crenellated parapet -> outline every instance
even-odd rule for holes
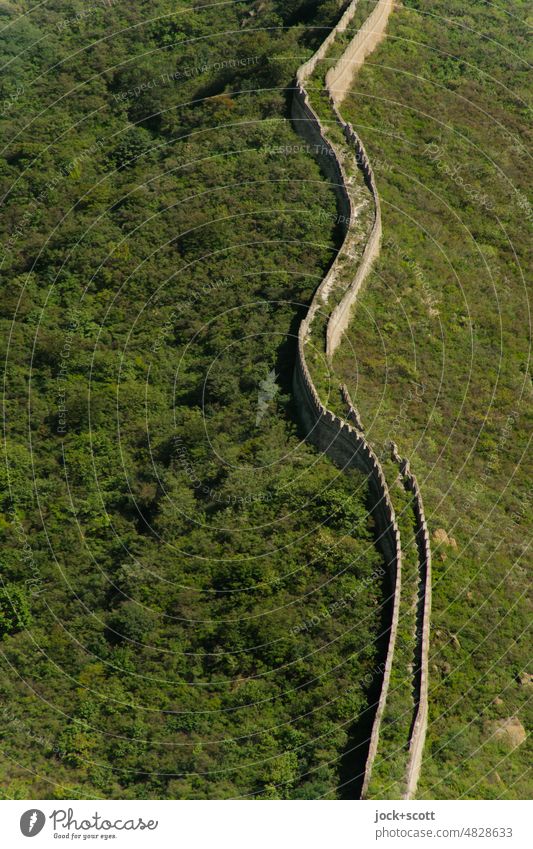
[[[366,58],[377,46],[384,36],[388,20],[393,7],[393,0],[380,0],[360,28],[343,53],[340,59],[328,72],[326,76],[326,88],[336,103],[340,103],[348,90],[355,75],[363,64]],[[357,0],[353,5],[351,20],[358,4]],[[343,29],[346,29],[347,22]],[[340,32],[344,30],[336,30]]]
[[[419,777],[428,721],[429,655],[431,604],[431,570],[432,566],[430,536],[425,515],[421,492],[416,476],[411,472],[409,461],[399,458],[399,465],[405,488],[412,494],[415,519],[415,533],[419,556],[420,584],[419,591],[420,617],[417,636],[417,661],[415,665],[416,687],[418,695],[413,726],[409,743],[409,760],[407,768],[405,798],[414,798]]]
[[[366,279],[374,262],[379,255],[382,231],[381,214],[381,206],[373,171],[364,146],[358,135],[350,124],[343,121],[335,105],[334,109],[343,128],[346,140],[355,150],[355,159],[363,172],[368,186],[372,195],[374,206],[374,218],[371,231],[354,279],[340,302],[333,311],[329,319],[327,328],[326,349],[327,358],[331,360],[350,321],[351,310]]]
[[[399,616],[402,580],[402,555],[399,526],[381,462],[364,434],[359,413],[353,405],[345,387],[343,391],[350,423],[326,408],[319,395],[306,360],[306,349],[314,316],[326,309],[331,292],[337,284],[338,265],[348,252],[346,248],[356,220],[343,154],[332,141],[310,101],[305,84],[307,79],[326,56],[338,34],[345,31],[354,16],[358,2],[354,0],[317,51],[297,72],[292,108],[292,117],[296,130],[313,148],[324,172],[332,184],[337,198],[340,222],[343,226],[343,241],[335,259],[314,295],[307,314],[299,327],[294,383],[294,392],[300,416],[309,440],[325,453],[342,469],[357,468],[367,474],[370,483],[377,540],[387,562],[393,601],[391,623],[380,697],[375,714],[364,775],[363,797],[367,790],[379,740],[380,725],[385,707],[391,674]],[[350,156],[363,175],[373,203],[373,221],[355,276],[330,314],[326,328],[325,353],[330,361],[349,323],[351,310],[373,263],[379,254],[381,235],[381,207],[373,169],[363,143],[354,128],[342,118],[338,107],[356,71],[383,37],[394,0],[379,0],[365,23],[351,41],[338,61],[326,74],[326,87],[335,121],[342,130]],[[427,659],[429,636],[431,556],[427,529],[419,487],[415,477],[406,469],[404,478],[414,495],[416,517],[421,531],[417,538],[424,561],[424,625],[421,653],[419,697],[410,743],[407,783],[409,795],[413,795],[418,777],[427,721]]]

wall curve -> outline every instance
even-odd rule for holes
[[[404,798],[411,799],[415,794],[420,772],[428,720],[429,653],[431,605],[431,571],[432,567],[430,537],[425,515],[421,491],[416,476],[411,472],[409,460],[401,458],[398,454],[396,445],[392,443],[392,458],[398,463],[405,487],[413,496],[415,520],[415,533],[418,549],[420,578],[419,597],[421,605],[418,640],[417,665],[415,672],[418,677],[417,687],[418,695],[414,722],[412,727],[409,744],[409,758],[406,776],[406,792]]]
[[[346,243],[354,217],[347,177],[340,156],[310,102],[305,86],[306,81],[326,55],[338,34],[344,32],[354,16],[359,0],[353,0],[328,36],[313,56],[297,70],[291,117],[299,134],[313,146],[322,168],[335,189],[343,231],[343,242],[333,263],[314,294],[306,317],[300,324],[293,386],[300,416],[309,440],[343,469],[355,467],[368,474],[373,497],[373,513],[378,534],[378,542],[387,563],[393,597],[393,609],[381,692],[374,719],[365,768],[362,796],[366,795],[379,740],[380,725],[385,707],[393,662],[401,598],[402,558],[400,532],[382,466],[360,426],[360,417],[344,387],[343,392],[353,426],[326,408],[319,396],[306,361],[306,346],[312,321],[318,309],[327,302],[339,258]],[[335,118],[363,174],[374,203],[374,217],[370,234],[353,281],[329,317],[326,332],[326,356],[331,359],[349,322],[351,309],[375,259],[379,254],[382,228],[380,200],[371,163],[362,141],[352,126],[341,117],[338,107],[355,73],[383,37],[394,0],[379,0],[374,9],[335,65],[326,74],[326,86]],[[420,491],[416,479],[407,468],[405,479],[415,498],[415,511],[420,530],[417,538],[425,563],[424,572],[425,578],[419,701],[410,739],[406,798],[414,796],[419,773],[427,724],[429,620],[431,604],[431,551]]]
[[[381,0],[375,7],[345,50],[340,59],[326,74],[326,87],[336,103],[340,104],[355,75],[363,64],[366,58],[376,47],[383,38],[389,16],[393,7],[393,0]]]

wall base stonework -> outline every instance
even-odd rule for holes
[[[392,502],[381,464],[363,432],[337,416],[322,404],[306,362],[305,349],[311,323],[318,309],[324,307],[342,247],[335,260],[314,295],[306,317],[300,324],[293,387],[299,413],[307,438],[342,469],[357,468],[368,475],[372,499],[372,511],[377,531],[377,541],[387,563],[393,596],[393,610],[380,696],[374,719],[365,768],[362,796],[366,794],[379,740],[380,725],[385,706],[394,656],[401,593],[402,561],[400,534]],[[375,259],[379,254],[381,235],[381,214],[380,201],[371,164],[361,140],[351,125],[344,121],[338,110],[338,106],[357,69],[382,38],[393,6],[393,0],[379,0],[369,18],[351,41],[336,65],[327,72],[326,83],[334,116],[363,174],[374,203],[374,219],[371,232],[353,281],[329,317],[326,334],[326,355],[331,358],[349,322],[351,309]],[[341,222],[345,223],[343,246],[355,220],[345,172],[339,155],[311,104],[305,88],[306,80],[327,53],[338,33],[343,32],[353,18],[358,2],[353,0],[336,26],[314,55],[298,69],[292,107],[292,117],[296,131],[313,147],[323,170],[335,190]],[[427,658],[429,635],[431,556],[421,497],[415,477],[405,478],[415,495],[421,532],[418,538],[421,555],[425,557],[424,623],[421,650],[420,680],[418,709],[411,736],[407,777],[407,793],[410,798],[416,789],[427,722]],[[361,420],[346,391],[345,398],[349,406],[349,418],[357,424]]]

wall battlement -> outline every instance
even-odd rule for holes
[[[360,426],[360,416],[344,390],[350,417],[355,427],[328,410],[321,401],[306,361],[306,345],[314,315],[326,302],[338,263],[355,217],[342,160],[311,104],[305,86],[306,81],[326,55],[338,34],[344,32],[354,16],[358,0],[352,1],[337,24],[313,56],[298,69],[292,107],[292,119],[298,133],[313,145],[322,168],[335,189],[343,232],[343,241],[336,258],[313,296],[306,318],[300,323],[294,379],[294,392],[307,438],[344,470],[353,466],[367,474],[370,482],[377,539],[387,564],[393,598],[393,606],[387,653],[380,696],[374,719],[365,769],[362,796],[366,794],[378,745],[380,725],[385,706],[393,661],[400,606],[402,570],[402,554],[399,528],[382,466]],[[379,254],[381,237],[381,207],[373,170],[363,143],[350,123],[344,122],[338,107],[356,71],[383,37],[394,0],[379,0],[371,14],[326,76],[326,86],[335,118],[360,169],[373,199],[374,215],[371,231],[353,281],[329,317],[326,332],[326,355],[331,359],[349,322],[351,309],[374,261]],[[420,492],[415,477],[411,476],[410,481],[417,503],[417,518],[424,531],[420,537],[427,564],[425,571],[423,657],[425,664],[420,673],[420,699],[411,737],[407,781],[409,794],[413,795],[416,789],[427,722],[427,651],[429,639],[430,581],[431,554]]]
[[[393,443],[393,458],[398,462],[405,487],[413,496],[415,518],[416,522],[415,532],[419,555],[420,585],[419,589],[420,623],[418,637],[416,669],[418,697],[409,745],[409,758],[406,777],[406,791],[405,798],[412,799],[415,793],[419,775],[428,722],[429,652],[431,605],[431,553],[430,536],[425,516],[421,492],[416,476],[411,471],[409,461],[398,456],[397,449]]]

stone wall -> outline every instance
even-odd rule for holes
[[[343,469],[355,467],[367,474],[370,484],[377,540],[387,562],[393,601],[391,624],[381,691],[374,719],[365,769],[362,796],[366,794],[378,745],[381,720],[385,707],[394,655],[401,593],[402,559],[400,535],[391,498],[380,462],[360,427],[360,418],[345,389],[345,398],[354,427],[327,409],[320,399],[306,362],[306,347],[310,327],[317,310],[326,303],[330,280],[343,246],[314,295],[306,317],[300,324],[294,380],[294,394],[308,439]],[[352,40],[335,66],[328,71],[326,82],[334,115],[363,173],[374,202],[374,219],[371,232],[353,281],[329,318],[326,334],[326,354],[332,356],[349,322],[351,309],[373,262],[379,253],[381,234],[381,207],[373,170],[361,139],[350,124],[344,121],[338,110],[338,106],[356,71],[383,36],[394,0],[379,0],[365,24]],[[298,69],[291,116],[297,131],[314,149],[324,171],[335,189],[341,221],[344,225],[344,243],[354,218],[346,177],[340,157],[309,100],[304,83],[327,53],[338,33],[343,32],[353,18],[358,3],[354,0],[348,7],[341,19],[311,59]],[[415,496],[416,514],[420,527],[419,545],[425,559],[425,576],[423,625],[418,707],[411,735],[407,781],[409,798],[415,793],[427,724],[427,657],[429,634],[431,556],[428,535],[419,488],[413,475],[407,479]]]
[[[336,64],[326,74],[326,85],[337,120],[343,130],[347,142],[355,151],[355,158],[363,172],[374,203],[374,219],[371,232],[354,279],[341,301],[331,315],[328,324],[326,350],[328,358],[332,357],[350,321],[351,310],[373,263],[379,254],[382,229],[380,200],[372,167],[363,143],[353,126],[342,118],[338,108],[357,71],[384,36],[388,20],[393,7],[393,0],[379,0],[369,17],[351,41]]]
[[[383,38],[389,16],[393,7],[393,0],[379,0],[370,15],[352,40],[335,66],[329,70],[326,76],[326,87],[337,104],[341,102],[350,86],[355,75],[364,62],[366,58],[376,47]]]
[[[326,74],[326,88],[330,96],[332,109],[348,143],[355,151],[355,159],[364,175],[374,203],[374,218],[372,228],[354,279],[342,299],[329,318],[326,334],[326,355],[332,357],[350,320],[351,309],[375,259],[379,255],[381,236],[381,207],[373,170],[363,143],[351,124],[343,120],[337,108],[344,93],[341,84],[347,87],[356,71],[383,37],[394,0],[379,0],[369,18],[350,42],[338,61]],[[298,69],[292,107],[292,118],[299,133],[315,150],[323,170],[334,186],[339,203],[339,220],[344,226],[344,242],[354,213],[346,187],[347,179],[340,158],[326,135],[326,131],[312,107],[305,89],[305,81],[315,70],[319,62],[324,59],[338,34],[344,32],[354,16],[359,0],[352,0],[340,20],[312,57]],[[326,302],[323,294],[329,290],[330,277],[335,273],[335,261],[316,293],[311,306],[312,318],[320,302]]]
[[[335,111],[343,128],[346,140],[355,150],[356,158],[362,170],[373,197],[374,205],[374,218],[370,235],[353,281],[350,285],[342,299],[330,316],[327,328],[326,355],[331,359],[350,321],[352,308],[374,261],[379,255],[382,230],[380,201],[372,167],[363,144],[351,124],[344,122],[334,105]]]
[[[402,580],[401,567],[401,545],[400,534],[388,488],[381,465],[376,456],[376,462],[379,466],[381,478],[383,479],[383,493],[386,489],[386,497],[395,535],[397,554],[397,565],[393,590],[394,597],[390,631],[380,696],[374,718],[364,775],[361,795],[364,799],[367,794],[374,762],[378,747],[381,722],[385,709],[394,657],[400,610]],[[353,404],[346,387],[342,386],[342,394],[348,410],[348,415],[351,419],[360,423],[360,416]],[[374,452],[370,449],[374,457]]]
[[[413,494],[416,525],[415,530],[419,554],[420,574],[420,582],[419,597],[422,604],[420,630],[418,636],[418,700],[409,745],[409,759],[406,777],[406,799],[413,798],[418,783],[427,728],[428,716],[429,654],[431,603],[431,554],[430,537],[424,510],[421,492],[416,477],[410,470],[409,461],[403,460],[400,465],[405,487]]]

